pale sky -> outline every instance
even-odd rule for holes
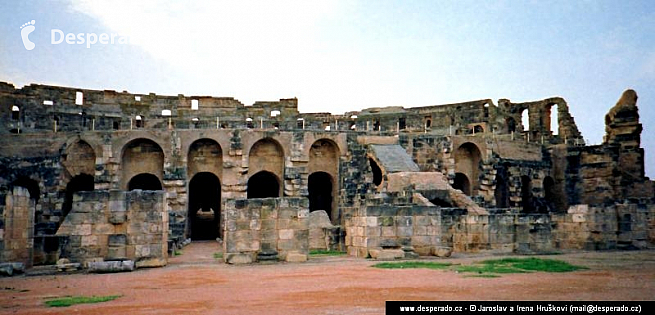
[[[604,116],[628,87],[638,92],[641,121],[644,126],[642,145],[646,150],[647,175],[655,176],[655,2],[651,1],[241,1],[98,1],[87,0],[17,1],[0,0],[0,80],[12,83],[18,88],[31,83],[169,95],[231,96],[248,105],[256,101],[298,97],[300,112],[331,112],[335,114],[377,106],[424,106],[485,99],[507,98],[515,102],[532,101],[557,96],[565,98],[584,137],[592,144],[600,144],[604,133]],[[117,34],[114,44],[52,44],[53,30],[69,33]],[[26,50],[21,39],[21,26],[33,20],[35,29],[28,37],[37,46],[32,50]],[[118,44],[119,36],[130,36],[130,44]]]

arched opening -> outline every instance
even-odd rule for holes
[[[157,182],[161,185],[160,181],[163,176],[164,153],[160,146],[152,140],[141,138],[143,139],[136,139],[126,144],[123,150],[121,161],[122,175],[121,179],[122,183],[120,187],[124,187],[129,190],[128,182],[137,175],[145,173],[151,174],[158,178]]]
[[[254,175],[248,180],[247,189],[247,199],[258,198],[276,198],[280,197],[280,184],[278,179],[276,175],[270,172],[266,171],[260,171]]]
[[[94,177],[90,175],[83,173],[73,177],[68,183],[66,187],[64,202],[62,205],[62,217],[59,222],[61,224],[72,209],[73,198],[73,194],[77,192],[84,191],[94,191]],[[53,231],[53,233],[57,231]]]
[[[158,190],[162,190],[162,186],[160,181],[158,177],[152,174],[147,173],[143,173],[135,176],[129,181],[128,186],[128,190],[149,190],[153,191]]]
[[[30,199],[33,199],[37,203],[40,198],[40,191],[38,183],[34,180],[30,179],[26,177],[19,177],[19,178],[15,180],[12,184],[12,186],[19,186],[24,188],[27,189],[30,195]]]
[[[316,172],[311,174],[308,178],[309,204],[309,211],[325,210],[332,221],[333,217],[332,211],[333,207],[333,179],[328,173],[322,172]]]
[[[529,111],[530,110],[526,109],[522,111],[521,116],[521,122],[523,127],[523,131],[529,131],[530,129],[529,115]]]
[[[453,188],[461,190],[465,195],[471,196],[471,187],[470,182],[468,178],[465,174],[461,173],[456,173],[453,185]]]
[[[215,140],[209,139],[200,139],[193,142],[190,147],[187,158],[188,164],[188,178],[193,178],[195,174],[202,172],[209,172],[215,174],[220,177],[222,173],[222,150],[219,144]]]
[[[371,158],[369,158],[369,162],[373,176],[373,183],[377,186],[381,185],[382,181],[382,173],[381,169],[375,161]]]
[[[188,236],[194,240],[213,240],[220,236],[220,217],[221,195],[221,187],[219,179],[216,175],[208,172],[201,172],[194,175],[189,184],[188,219]]]
[[[497,208],[509,208],[509,195],[508,178],[507,169],[504,165],[497,170],[496,177],[496,187],[494,193],[496,204]]]
[[[524,212],[529,213],[534,212],[534,208],[532,200],[532,189],[531,180],[529,176],[521,176],[521,187],[522,207]]]
[[[285,163],[284,158],[284,151],[281,145],[276,140],[269,138],[265,138],[254,143],[249,152],[248,167],[249,167],[248,172],[251,177],[261,171],[266,171],[272,173],[277,179],[284,179],[284,167]],[[282,184],[278,181],[278,185]]]
[[[510,117],[509,116],[506,120],[506,125],[508,134],[509,133],[516,132],[516,122],[514,118]]]
[[[138,115],[137,115],[135,119],[136,121],[136,128],[143,128],[144,124],[142,116]]]
[[[550,128],[552,135],[558,135],[559,123],[558,106],[557,104],[553,104],[550,108],[549,110]]]
[[[18,106],[12,106],[12,120],[19,120],[20,116],[20,110]]]
[[[66,153],[63,157],[62,162],[68,172],[72,176],[82,174],[86,174],[90,176],[95,173],[96,156],[92,147],[86,142],[82,140],[78,140],[71,145],[66,151]]]
[[[328,208],[317,208],[314,210],[325,210],[334,224],[340,224],[340,214],[337,206],[338,202],[338,186],[335,181],[339,173],[339,150],[337,145],[332,140],[326,139],[319,139],[313,143],[309,151],[309,157],[308,172],[310,175],[309,179],[310,211],[312,208],[312,192],[318,192],[322,195],[328,194],[331,201]],[[322,190],[317,187],[322,182],[329,183],[331,190],[321,193]],[[323,176],[323,180],[322,178],[315,176]],[[327,190],[327,187],[322,188]],[[324,179],[328,179],[326,182]],[[323,196],[321,199],[325,199]]]
[[[481,154],[477,146],[474,143],[468,142],[460,146],[455,153],[455,169],[456,173],[461,173],[467,177],[470,189],[468,195],[476,195],[479,187],[478,179],[480,174]]]

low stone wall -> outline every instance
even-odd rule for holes
[[[102,191],[98,190],[91,192],[81,192],[74,194],[72,211],[66,216],[64,223],[60,227],[57,233],[63,240],[60,256],[74,262],[86,263],[95,261],[116,260],[134,260],[137,267],[153,267],[167,265],[168,214],[163,191]]]
[[[413,247],[413,251],[421,255],[428,255],[435,254],[440,247],[452,247],[452,239],[450,230],[455,223],[454,219],[467,211],[463,209],[444,209],[437,207],[410,205],[406,206],[370,205],[360,209],[358,214],[346,220],[346,243],[348,254],[357,257],[369,257],[369,249],[387,249],[409,247]]]
[[[224,206],[224,260],[228,263],[249,263],[261,260],[305,261],[308,257],[309,239],[309,199],[302,197],[285,197],[281,198],[245,199],[230,199],[225,201]]]
[[[558,248],[569,249],[599,250],[610,249],[621,249],[644,248],[655,242],[655,206],[642,204],[618,204],[610,206],[598,207],[583,205],[570,206],[566,214],[554,215],[553,220],[558,224],[554,240]]]
[[[503,253],[546,253],[558,250],[596,250],[646,248],[655,241],[655,206],[640,204],[617,204],[612,206],[592,207],[585,205],[572,206],[566,214],[526,214],[507,212],[497,212],[486,215],[467,214],[466,210],[413,205],[409,206],[369,205],[359,210],[357,214],[346,221],[346,244],[349,255],[360,257],[368,257],[371,250],[410,247],[420,255],[436,255],[440,248],[451,247],[454,252],[470,252],[489,251]]]

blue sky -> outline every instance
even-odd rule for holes
[[[502,97],[516,102],[538,100],[554,96],[565,97],[580,129],[590,144],[601,143],[604,132],[604,116],[628,87],[638,92],[641,121],[644,126],[642,145],[646,150],[647,175],[655,175],[655,1],[255,1],[122,1],[59,0],[55,1],[0,1],[0,81],[9,81],[18,87],[34,83],[168,95],[195,95],[232,96],[247,104],[262,100],[298,97],[301,112],[342,112],[377,106],[422,106],[491,98],[495,102]],[[131,44],[95,44],[88,48],[84,45],[51,44],[53,28],[66,33],[114,34],[130,37]],[[28,52],[21,42],[20,25],[35,19],[35,31],[29,36],[37,47]]]

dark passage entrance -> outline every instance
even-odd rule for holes
[[[94,191],[94,177],[90,175],[86,174],[81,174],[72,178],[69,182],[66,187],[64,202],[62,205],[62,217],[59,222],[59,224],[63,223],[64,219],[71,210],[72,208],[73,194],[80,191]],[[57,231],[51,231],[53,235]]]
[[[269,198],[273,197],[276,198],[280,196],[280,186],[279,182],[277,178],[273,173],[266,171],[260,171],[251,177],[248,182],[247,189],[247,199],[256,198]]]
[[[456,172],[454,181],[453,188],[461,190],[463,193],[469,196],[471,195],[471,190],[470,183],[468,178],[465,174],[461,173],[457,173]]]
[[[189,213],[188,217],[190,238],[194,240],[212,240],[219,237],[220,225],[221,186],[218,177],[212,173],[206,172],[202,172],[195,175],[189,183]]]
[[[128,190],[134,190],[138,189],[143,190],[162,190],[162,186],[159,180],[155,175],[147,173],[143,173],[135,176],[131,179],[128,185]]]
[[[332,193],[333,188],[331,176],[325,172],[316,172],[311,174],[308,178],[309,205],[310,211],[321,210],[325,210],[330,218],[332,220],[332,202],[333,198]]]

